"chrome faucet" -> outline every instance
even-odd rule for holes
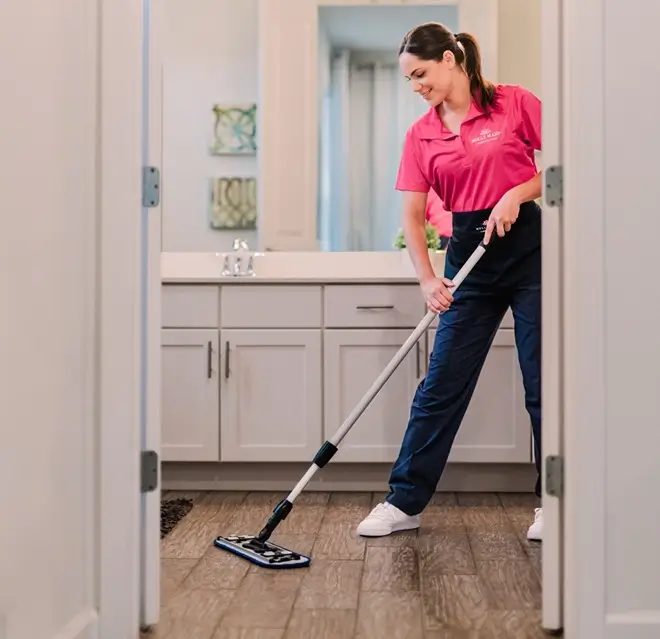
[[[245,251],[249,250],[249,247],[246,241],[240,238],[235,238],[232,247],[234,251]]]
[[[225,253],[222,274],[224,276],[239,276],[243,275],[254,276],[253,254],[249,254],[248,262],[246,271],[242,271],[242,265],[244,261],[245,253],[249,251],[249,247],[246,241],[240,238],[235,238],[232,244],[232,253]]]

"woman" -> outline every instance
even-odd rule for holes
[[[398,53],[401,70],[415,91],[427,101],[431,109],[409,128],[395,188],[404,192],[403,231],[428,309],[441,315],[426,378],[417,387],[399,456],[391,470],[389,494],[357,528],[362,536],[384,536],[396,531],[420,527],[420,514],[434,494],[492,341],[507,309],[512,308],[515,324],[515,338],[525,391],[526,407],[531,419],[537,471],[536,495],[541,496],[541,212],[534,200],[542,194],[541,178],[535,163],[534,150],[541,150],[541,104],[537,97],[519,86],[493,85],[482,76],[479,46],[470,33],[453,34],[441,24],[425,23],[411,30],[405,37]],[[429,260],[424,231],[428,190],[434,189],[452,215],[452,234],[447,253],[444,278],[436,278]],[[489,248],[453,296],[451,280],[482,240]],[[527,538],[542,540],[542,512],[539,507]]]

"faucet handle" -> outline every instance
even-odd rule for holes
[[[255,275],[254,266],[253,261],[254,263],[254,256],[252,253],[249,258],[247,267],[246,271],[246,275],[249,276],[253,276]]]
[[[231,273],[229,263],[229,256],[226,254],[224,254],[223,266],[222,273],[223,276],[229,276]]]

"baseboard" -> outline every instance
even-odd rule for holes
[[[248,491],[287,491],[293,488],[310,466],[304,463],[192,463],[164,462],[161,475],[163,489],[192,491],[203,490]],[[533,492],[537,476],[535,466],[531,464],[455,464],[448,465],[438,487],[439,492]],[[307,487],[309,491],[388,491],[388,479],[392,464],[372,464],[334,463],[319,471]]]

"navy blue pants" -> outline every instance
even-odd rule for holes
[[[504,314],[511,307],[514,320],[515,340],[523,379],[526,407],[531,419],[538,476],[535,494],[541,494],[541,211],[536,203],[528,202],[521,207],[518,219],[504,238],[497,237],[495,231],[486,252],[456,292],[449,310],[441,314],[426,377],[419,384],[412,403],[409,420],[398,458],[391,471],[388,501],[409,515],[419,514],[427,505],[435,492],[460,425],[466,412],[485,360]],[[452,279],[483,238],[484,226],[491,210],[453,214],[453,231],[446,255],[445,276]]]

